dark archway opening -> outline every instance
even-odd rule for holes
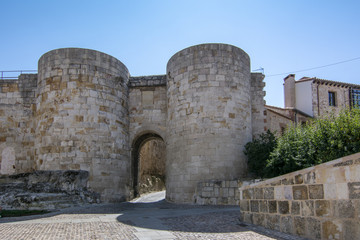
[[[160,191],[165,190],[165,162],[166,156],[165,145],[164,141],[161,136],[155,133],[146,133],[137,138],[134,142],[132,150],[132,167],[133,185],[134,197],[138,197],[140,195],[144,193],[156,191]]]

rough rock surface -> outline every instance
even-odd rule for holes
[[[13,175],[6,175],[0,176],[0,205],[4,209],[54,209],[80,205],[80,204],[91,203],[100,203],[100,194],[87,190],[87,185],[89,174],[87,171],[77,170],[71,170],[63,171],[59,170],[57,171],[37,171],[30,173],[24,173]]]

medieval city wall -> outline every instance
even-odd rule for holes
[[[240,188],[240,211],[242,221],[262,226],[279,231],[298,235],[312,239],[358,239],[360,235],[360,153],[356,153],[342,158],[305,169],[294,172],[261,182],[256,183]]]
[[[265,84],[263,81],[265,77],[266,76],[261,73],[251,73],[251,111],[252,121],[251,119],[252,127],[252,134],[253,136],[257,136],[264,132],[266,129],[265,130],[266,125],[265,106],[265,102],[264,98],[266,94],[264,90]]]
[[[18,79],[4,80],[0,81],[0,174],[11,174],[30,171],[34,169],[35,151],[34,147],[35,135],[35,127],[34,123],[35,109],[35,94],[37,83],[37,74],[21,74]]]
[[[139,169],[144,172],[152,172],[151,168],[144,169],[145,163],[138,163],[140,154],[166,156],[167,199],[174,202],[194,203],[196,199],[195,192],[198,183],[214,180],[231,181],[244,177],[247,173],[246,158],[243,153],[243,146],[264,129],[263,74],[250,74],[250,57],[240,48],[224,44],[203,44],[184,49],[173,56],[169,61],[166,75],[131,77],[126,66],[114,57],[94,50],[75,48],[56,49],[46,53],[38,61],[38,74],[23,74],[16,80],[1,80],[0,85],[0,144],[1,174],[3,175],[41,170],[51,171],[60,170],[84,170],[89,172],[88,188],[100,193],[102,201],[122,201],[130,198],[139,178],[135,176]],[[154,142],[151,146],[159,146],[167,154],[152,154],[149,146],[140,152],[141,145],[153,138],[163,142],[159,144]]]
[[[246,158],[243,152],[243,146],[252,139],[251,92],[250,60],[248,55],[241,49],[233,46],[221,44],[202,44],[185,49],[175,54],[169,61],[167,67],[168,78],[167,87],[168,106],[167,123],[167,167],[166,196],[169,201],[191,203],[195,201],[195,191],[197,183],[204,180],[217,179],[231,180],[241,178],[247,174]]]
[[[129,194],[129,175],[130,169],[129,138],[128,89],[129,73],[126,67],[118,60],[106,54],[93,50],[73,48],[52,50],[44,55],[39,60],[37,95],[36,120],[37,125],[35,146],[36,152],[36,165],[38,170],[85,170],[90,172],[89,187],[93,190],[102,194],[102,200],[115,201],[125,200]]]
[[[165,140],[166,132],[167,103],[166,82],[166,75],[158,75],[156,76],[132,77],[131,76],[129,84],[129,107],[130,129],[130,143],[133,143],[136,138],[142,135],[150,132],[158,134]]]

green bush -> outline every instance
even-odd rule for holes
[[[331,116],[314,120],[304,126],[290,127],[287,129],[283,136],[276,139],[274,135],[269,131],[253,141],[246,144],[244,153],[248,156],[248,166],[250,171],[258,177],[273,177],[309,167],[355,153],[360,152],[360,109],[343,110],[337,117]]]
[[[354,153],[360,152],[360,110],[355,109],[351,110],[344,110],[337,117],[329,116],[325,118],[314,120],[312,123],[305,126],[291,127],[287,130],[283,136],[278,139],[277,146],[271,154],[266,167],[265,174],[267,177],[271,177],[280,175],[318,164],[336,159]]]
[[[260,135],[259,138],[253,140],[253,141],[246,144],[244,152],[246,156],[247,154],[248,160],[248,167],[250,172],[257,177],[264,177],[265,175],[265,171],[267,163],[267,161],[271,152],[272,152],[276,145],[276,139],[275,135],[268,130],[267,132]]]

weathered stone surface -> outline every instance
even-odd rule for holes
[[[349,194],[349,198],[352,199],[360,199],[360,182],[350,182],[352,183],[348,183]]]
[[[268,203],[269,213],[277,213],[277,201],[270,201],[269,199]]]
[[[303,175],[301,174],[299,174],[295,176],[295,184],[302,184],[304,182],[303,179]]]
[[[243,211],[249,211],[249,201],[247,200],[240,200],[240,210]]]
[[[302,236],[305,236],[306,234],[306,219],[303,217],[294,217],[294,222],[295,234]]]
[[[87,186],[89,174],[87,171],[77,171],[73,170],[63,171],[36,171],[32,173],[27,173],[0,177],[0,204],[3,208],[20,209],[51,209],[72,206],[85,203],[98,203],[100,200],[100,194],[87,190]]]
[[[323,217],[330,216],[332,215],[331,210],[331,202],[327,200],[319,200],[315,201],[315,210],[316,216]]]
[[[323,237],[326,239],[342,239],[342,226],[340,222],[336,221],[326,221],[322,223],[322,225]]]
[[[314,201],[308,200],[307,201],[303,201],[301,202],[302,216],[314,216]]]
[[[287,201],[278,201],[278,212],[281,214],[289,214],[289,202]]]
[[[265,215],[263,214],[253,214],[253,224],[259,225],[261,226],[265,226]]]
[[[306,224],[307,236],[312,238],[313,239],[321,239],[321,224],[319,220],[312,218],[308,217],[310,218],[306,218]]]
[[[343,233],[343,239],[349,239],[351,240],[358,239],[360,235],[360,220],[347,220],[343,222],[342,226],[343,230],[342,235]]]
[[[264,199],[274,199],[274,188],[272,187],[265,187],[264,190]]]
[[[260,212],[267,213],[268,211],[268,201],[266,200],[259,200],[259,208]]]
[[[275,215],[269,214],[270,215],[266,215],[266,227],[270,229],[280,231],[280,217],[279,215]]]
[[[280,230],[283,232],[288,233],[293,233],[293,218],[290,216],[282,216],[280,222],[281,220],[281,225],[279,226],[281,226]]]
[[[356,174],[358,174],[358,160],[360,157],[360,153],[352,155],[306,169],[305,169],[272,179],[268,179],[262,182],[252,184],[239,189],[243,191],[249,189],[264,188],[264,200],[259,199],[259,214],[270,215],[266,217],[266,227],[270,228],[274,228],[274,223],[268,221],[273,221],[277,222],[276,216],[280,217],[280,231],[299,235],[311,239],[338,239],[343,240],[360,238],[360,201],[357,195],[359,191],[360,187]],[[270,187],[274,189],[274,200],[266,200],[266,193],[265,189]],[[263,212],[265,200],[267,202],[269,213]],[[287,180],[292,178],[296,181],[294,186]],[[288,189],[292,190],[290,195]],[[252,213],[250,208],[248,213]]]
[[[250,200],[250,210],[253,212],[259,212],[259,201],[257,200]]]
[[[292,187],[293,191],[293,196],[294,200],[304,200],[308,199],[308,193],[307,186],[300,185],[302,186],[294,186]]]
[[[298,201],[292,201],[291,204],[291,214],[294,215],[300,215],[300,202]]]
[[[264,188],[255,188],[254,191],[254,195],[255,199],[262,199],[264,198],[263,189]]]
[[[245,177],[247,172],[245,155],[239,146],[244,146],[252,137],[251,80],[249,56],[243,51],[233,46],[221,44],[202,44],[185,49],[175,54],[169,61],[167,65],[167,95],[168,99],[167,110],[167,175],[167,199],[172,201],[193,203],[193,196],[196,182],[214,179],[231,179]]]
[[[355,208],[354,204],[352,200],[340,200],[335,203],[335,214],[337,217],[344,218],[354,218],[355,216]]]
[[[319,184],[315,185],[310,185],[308,186],[309,190],[309,198],[312,199],[323,199],[324,197],[323,185],[322,184]]]

